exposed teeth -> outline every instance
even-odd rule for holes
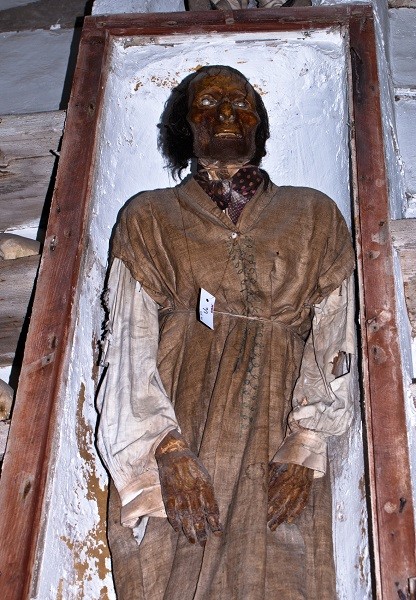
[[[220,132],[215,134],[216,137],[235,137],[240,138],[243,137],[239,134],[232,132]]]

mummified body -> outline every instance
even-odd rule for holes
[[[123,210],[114,236],[109,284],[111,333],[106,355],[109,367],[98,398],[102,413],[98,444],[120,495],[112,489],[109,535],[119,600],[264,599],[334,600],[335,592],[331,537],[331,503],[326,470],[325,437],[343,432],[349,423],[351,412],[347,372],[336,363],[352,351],[347,313],[351,292],[346,281],[354,267],[349,232],[334,202],[316,190],[274,186],[256,166],[260,159],[259,136],[263,135],[258,97],[243,76],[227,68],[209,68],[199,71],[187,88],[187,118],[193,153],[199,159],[198,175],[176,188],[143,193],[132,200]],[[200,287],[216,296],[213,331],[195,318]],[[142,540],[138,545],[129,526]]]

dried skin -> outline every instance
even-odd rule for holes
[[[255,134],[260,121],[256,108],[256,102],[253,89],[244,78],[223,67],[219,67],[200,74],[192,81],[189,90],[190,105],[187,118],[193,134],[193,147],[196,158],[219,161],[225,165],[238,161],[242,164],[246,163],[254,156],[256,149]]]
[[[159,445],[155,454],[158,466],[162,495],[168,520],[176,532],[182,530],[190,543],[198,542],[202,546],[204,546],[209,533],[222,534],[222,527],[219,520],[219,511],[209,473],[199,459],[187,446],[180,434],[176,431],[168,433]]]
[[[268,514],[268,522],[269,528],[273,531],[283,522],[291,523],[302,511],[306,506],[313,481],[314,471],[301,465],[293,464],[286,464],[270,463],[269,468],[269,486],[268,497],[269,501]]]

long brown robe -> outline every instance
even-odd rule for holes
[[[307,508],[294,524],[284,524],[273,533],[267,529],[267,466],[284,439],[292,392],[299,370],[305,341],[310,331],[313,304],[321,301],[350,275],[354,264],[349,232],[335,204],[320,192],[307,188],[261,186],[234,225],[192,179],[176,188],[143,193],[133,199],[122,212],[113,242],[113,255],[123,261],[148,294],[161,306],[158,368],[165,388],[173,403],[182,434],[202,460],[212,478],[224,531],[222,538],[210,536],[204,548],[190,545],[182,534],[176,534],[165,519],[150,518],[143,541],[138,547],[129,530],[120,526],[116,494],[112,494],[109,535],[119,600],[332,600],[336,599],[332,553],[331,504],[328,476],[315,481]],[[196,320],[196,312],[200,287],[215,295],[214,332]]]

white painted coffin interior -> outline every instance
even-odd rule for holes
[[[347,84],[348,54],[343,29],[327,29],[306,32],[188,36],[168,36],[161,38],[118,38],[112,45],[96,148],[90,220],[88,227],[88,247],[81,270],[77,324],[72,346],[68,376],[61,389],[57,432],[54,449],[55,463],[49,476],[43,530],[37,556],[37,575],[31,596],[40,600],[47,598],[114,598],[110,570],[110,562],[105,540],[106,474],[97,456],[94,445],[95,418],[94,395],[97,372],[95,365],[103,315],[100,301],[107,263],[109,240],[118,212],[129,197],[142,190],[174,185],[157,148],[157,124],[165,102],[172,88],[200,65],[227,64],[243,72],[262,96],[269,114],[272,135],[268,143],[268,154],[263,164],[276,184],[305,185],[323,190],[337,202],[346,219],[350,223],[349,145]],[[334,488],[334,535],[339,599],[358,600],[370,597],[370,586],[360,418],[358,414],[354,426],[331,453]]]

